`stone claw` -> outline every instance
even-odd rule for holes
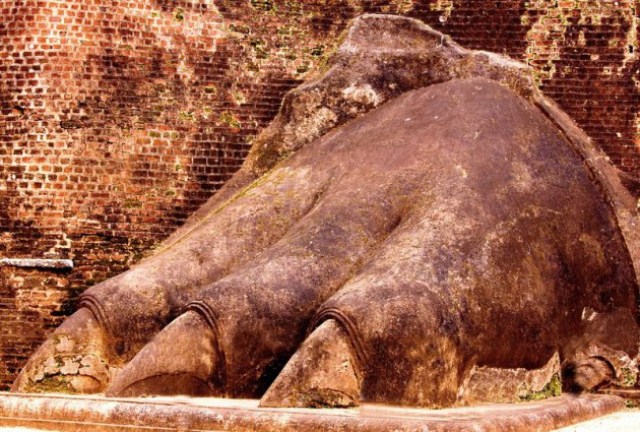
[[[360,404],[361,377],[357,363],[347,334],[335,320],[328,320],[323,323],[310,335],[297,352],[290,360],[261,400],[260,407],[308,407],[321,408],[325,407],[338,408],[354,407]]]
[[[184,395],[201,397],[216,395],[212,385],[212,377],[214,373],[217,355],[215,345],[215,335],[204,319],[197,312],[189,311],[179,317],[170,324],[137,354],[115,378],[106,392],[106,396],[129,397],[138,397],[156,395]]]
[[[105,331],[88,309],[82,308],[64,322],[30,359],[15,381],[11,390],[15,392],[36,393],[58,392],[83,394],[98,393],[104,390],[109,382],[111,371],[109,364],[111,357]]]

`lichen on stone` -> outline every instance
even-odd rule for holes
[[[537,401],[559,396],[561,395],[562,391],[562,382],[559,374],[557,372],[541,391],[529,392],[519,397],[521,401]]]

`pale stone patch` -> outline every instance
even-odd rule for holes
[[[373,89],[371,85],[367,83],[368,84],[359,84],[357,85],[353,84],[343,90],[342,94],[345,99],[350,100],[358,104],[363,105],[368,108],[377,107],[382,101],[377,92]]]

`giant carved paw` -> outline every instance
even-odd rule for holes
[[[107,395],[130,396],[180,394],[262,398],[264,406],[354,406],[362,400],[421,406],[447,406],[456,403],[473,366],[532,369],[541,366],[585,332],[584,308],[604,313],[621,310],[635,316],[638,291],[630,257],[608,202],[565,135],[536,106],[497,82],[482,78],[458,79],[408,92],[311,142],[247,186],[213,205],[167,243],[165,249],[125,274],[94,287],[83,296],[83,320],[100,322],[92,331],[116,351],[104,361],[125,366],[107,387]],[[17,384],[19,390],[30,380],[43,357],[38,353]]]
[[[256,397],[267,391],[262,404],[273,406],[350,406],[364,398],[371,401],[438,406],[452,405],[471,365],[531,368],[542,365],[581,329],[583,308],[605,309],[631,307],[636,299],[629,264],[624,265],[625,250],[607,209],[580,162],[556,130],[540,113],[497,84],[481,78],[451,82],[408,93],[304,148],[211,219],[224,220],[228,212],[236,218],[245,211],[245,230],[272,230],[282,232],[269,245],[213,283],[195,289],[184,313],[146,345],[115,380],[107,392],[115,396],[182,393]],[[258,200],[271,207],[272,222],[257,225],[253,203]],[[294,204],[305,208],[294,216],[285,210]]]

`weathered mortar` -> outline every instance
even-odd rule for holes
[[[251,140],[274,116],[285,93],[323,65],[349,19],[364,12],[398,13],[419,18],[467,47],[506,53],[535,67],[541,88],[558,102],[601,145],[616,164],[627,172],[640,173],[640,61],[638,57],[638,1],[599,2],[593,1],[442,1],[351,1],[219,0],[178,1],[126,0],[122,1],[2,0],[0,8],[0,257],[40,257],[73,258],[77,266],[70,274],[30,271],[22,286],[49,295],[35,296],[29,310],[36,316],[25,329],[23,311],[17,306],[15,282],[26,270],[2,269],[2,355],[0,367],[8,370],[1,382],[6,386],[29,353],[59,320],[50,314],[68,314],[79,291],[126,268],[202,204],[238,168],[249,149]]]

